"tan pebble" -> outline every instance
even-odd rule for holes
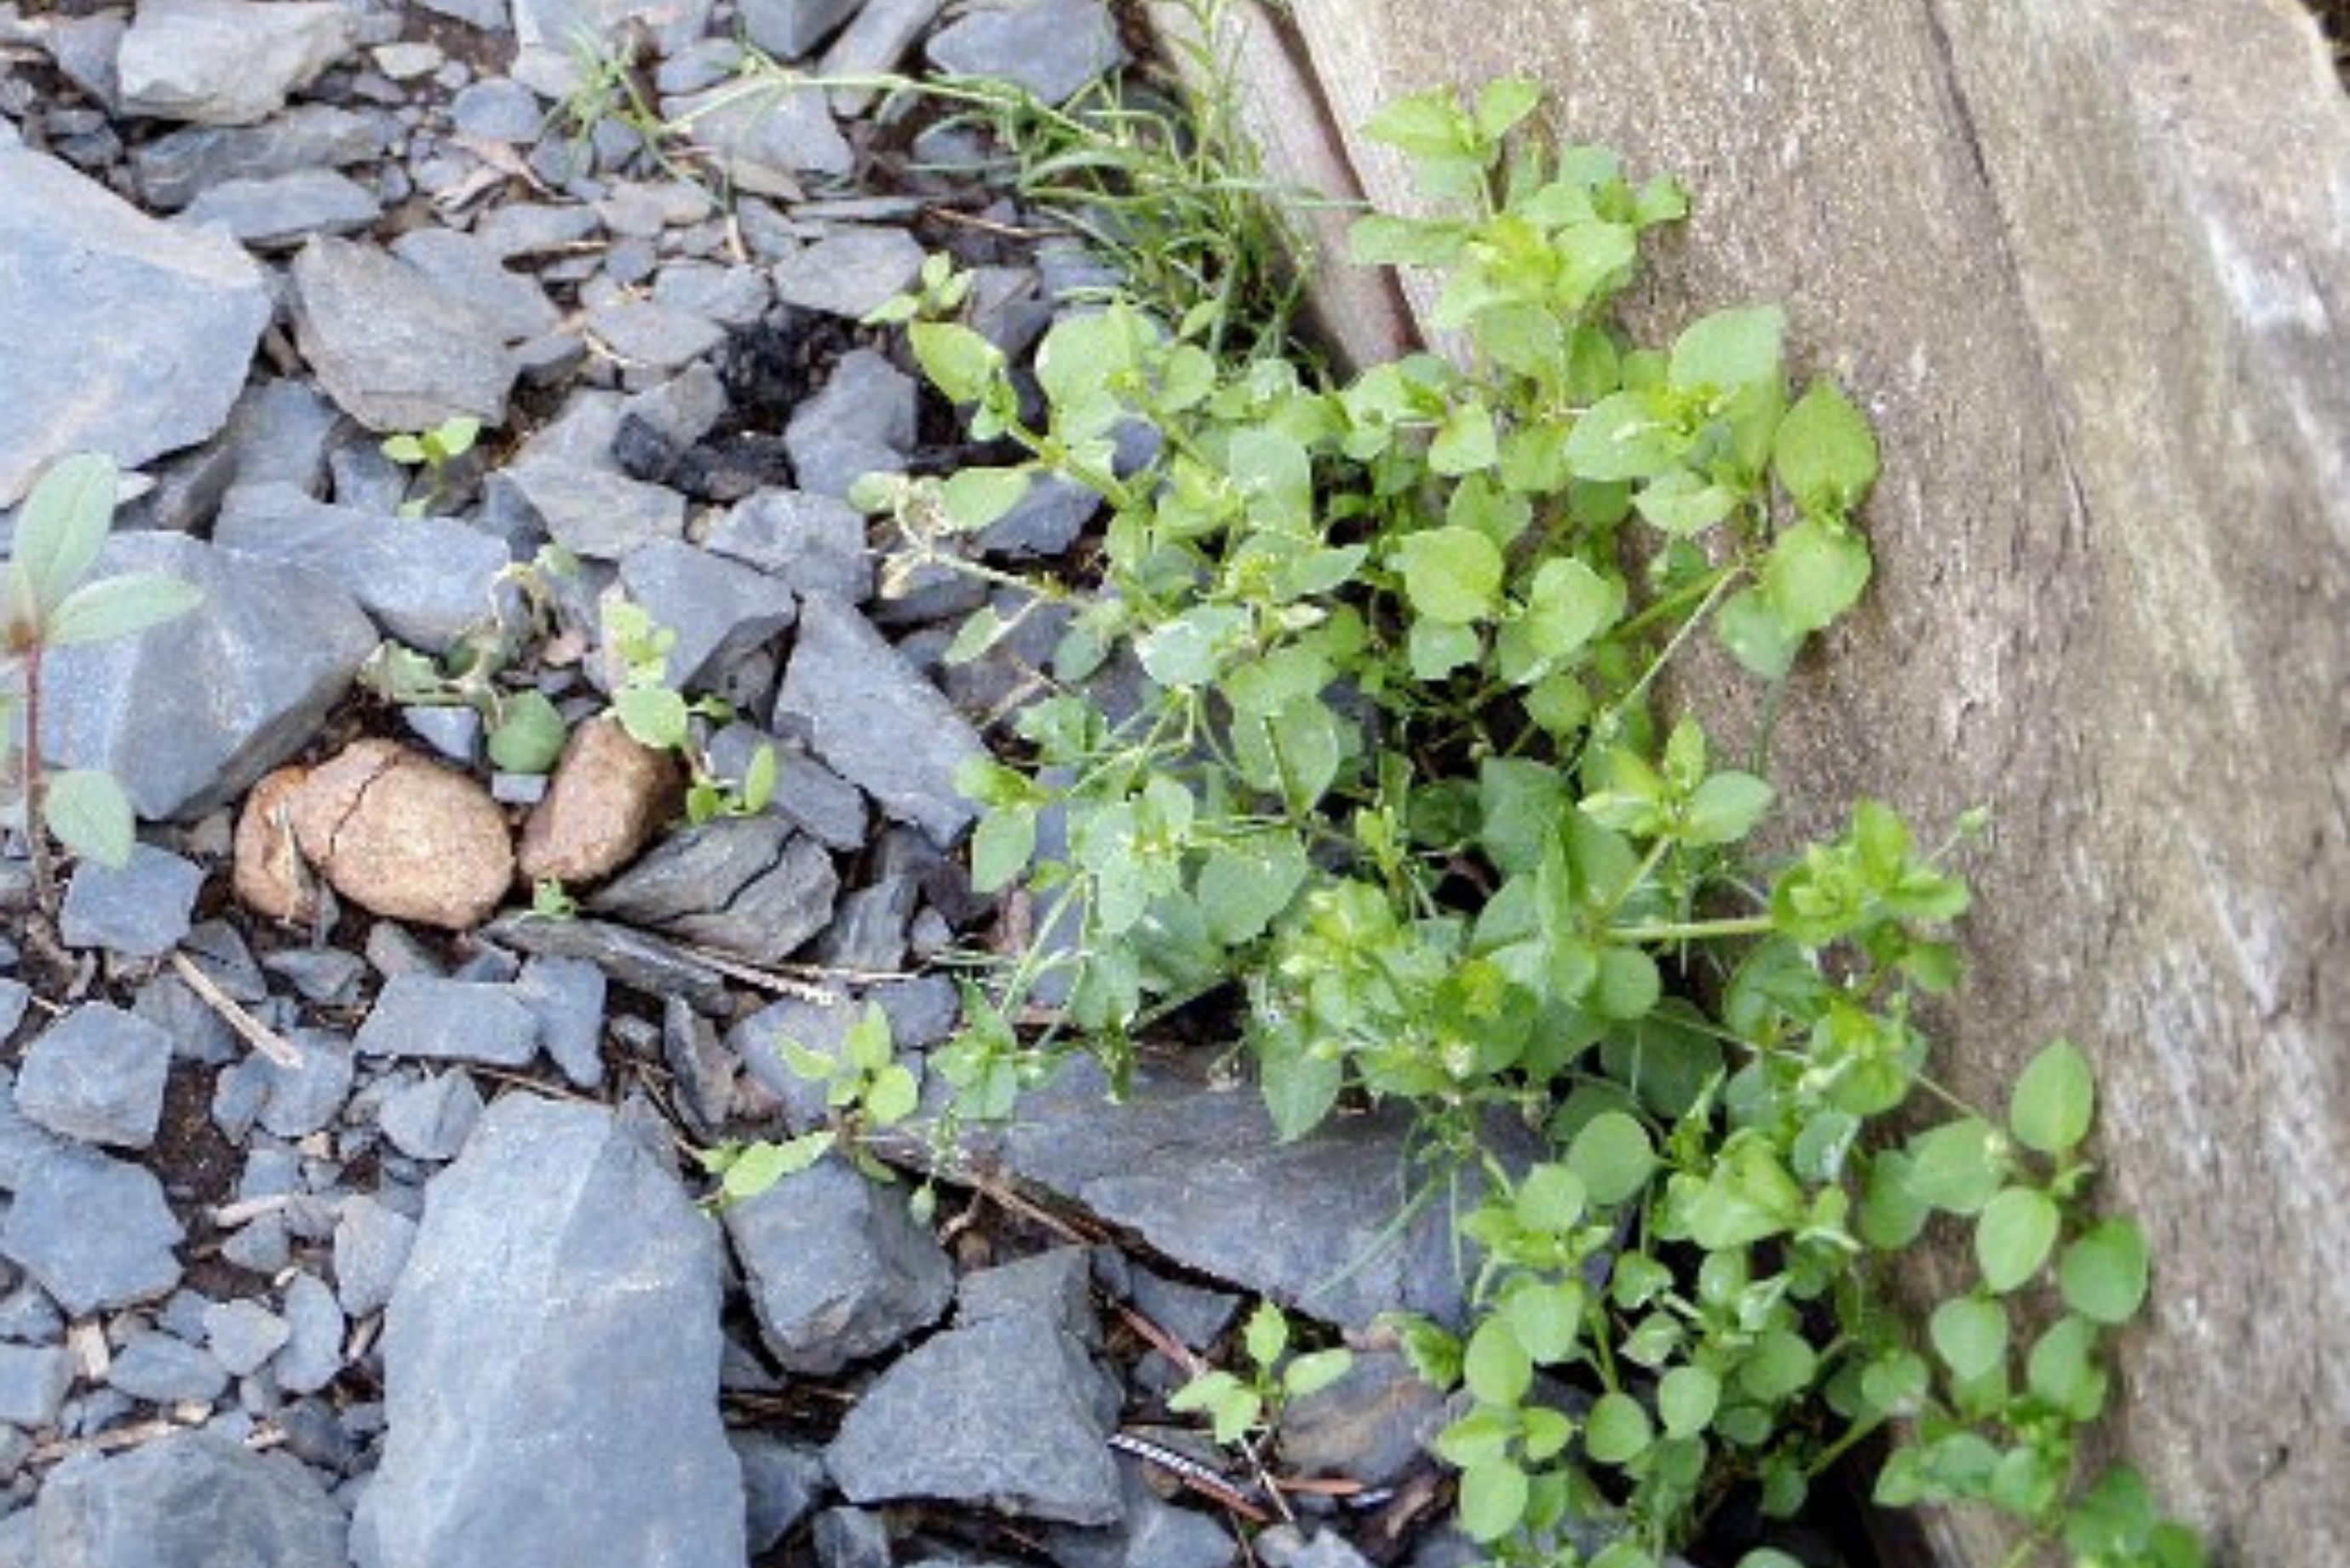
[[[310,873],[296,846],[291,816],[292,802],[309,776],[309,770],[296,766],[278,769],[264,777],[250,791],[235,825],[233,853],[233,888],[238,898],[254,911],[268,919],[307,923],[317,914]]]
[[[580,726],[570,738],[545,796],[527,819],[521,839],[518,867],[526,883],[553,879],[570,885],[588,884],[613,874],[634,858],[680,807],[684,781],[674,756],[639,744],[613,719],[599,718]]]
[[[495,909],[513,880],[514,858],[510,832],[504,812],[477,782],[387,740],[359,741],[313,771],[293,805],[294,829],[303,853],[345,898],[380,916],[452,929],[476,926]]]

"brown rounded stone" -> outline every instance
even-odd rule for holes
[[[296,846],[292,819],[292,804],[310,775],[307,768],[289,765],[264,776],[249,793],[235,825],[233,852],[233,888],[239,900],[265,918],[306,923],[315,917],[317,907],[310,872]]]
[[[512,883],[515,858],[504,813],[478,783],[390,741],[366,740],[354,744],[312,772],[293,802],[293,828],[302,853],[346,898],[377,915],[452,929],[467,929],[491,915]]]
[[[685,779],[672,754],[639,744],[614,719],[599,718],[579,726],[568,742],[546,794],[525,825],[518,858],[521,876],[528,884],[551,879],[568,885],[588,884],[608,877],[630,862],[679,808]]]

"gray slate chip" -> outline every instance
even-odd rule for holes
[[[496,577],[511,562],[502,541],[464,523],[442,517],[406,517],[319,503],[288,484],[239,485],[227,494],[213,532],[214,543],[243,554],[308,567],[343,587],[393,639],[438,653],[490,616]]]
[[[175,1432],[112,1457],[80,1457],[58,1467],[47,1479],[34,1511],[36,1568],[348,1568],[343,1512],[301,1462],[283,1454],[256,1454],[229,1438],[207,1430]]]
[[[112,1356],[108,1374],[109,1385],[125,1395],[151,1404],[214,1403],[225,1390],[230,1377],[209,1353],[172,1334],[149,1329],[137,1334]]]
[[[902,1189],[876,1183],[829,1156],[814,1167],[785,1178],[768,1191],[723,1210],[724,1226],[745,1272],[749,1293],[768,1347],[786,1371],[823,1376],[888,1349],[939,1319],[954,1292],[952,1266],[934,1236],[911,1218]]]
[[[698,94],[663,99],[661,110],[672,122],[691,119],[698,140],[715,154],[721,171],[736,188],[754,194],[798,198],[802,175],[839,176],[853,171],[856,155],[833,120],[821,90],[780,85],[747,92],[741,84],[726,83]]]
[[[799,736],[833,770],[865,791],[893,816],[914,824],[941,846],[956,840],[975,818],[976,806],[955,787],[955,773],[965,761],[986,753],[972,725],[856,609],[834,600],[811,595],[803,603],[800,627],[775,711],[774,727],[779,733]]]
[[[730,981],[720,971],[658,936],[609,921],[588,919],[549,921],[508,915],[484,928],[483,936],[503,946],[534,955],[570,958],[593,962],[613,981],[650,995],[684,994],[701,1012],[725,1013],[733,1002]]]
[[[491,483],[509,485],[538,517],[554,541],[577,555],[594,560],[618,560],[658,538],[680,538],[684,529],[685,500],[680,493],[586,462],[551,455],[526,457],[501,471]]]
[[[380,111],[359,111],[321,103],[305,103],[255,126],[237,128],[189,126],[137,147],[130,159],[142,201],[152,210],[170,212],[183,208],[208,188],[234,180],[263,180],[309,169],[368,163],[384,155],[398,123]]]
[[[359,422],[380,433],[431,430],[456,414],[471,415],[492,426],[503,424],[517,365],[503,347],[496,327],[413,267],[372,246],[322,237],[308,244],[293,262],[291,300],[297,343],[326,392]]]
[[[387,981],[356,1038],[362,1054],[473,1062],[509,1067],[526,1065],[537,1052],[537,1024],[534,1013],[508,985],[463,981],[421,974],[402,974]]]
[[[333,1234],[332,1251],[338,1299],[345,1313],[358,1318],[382,1308],[390,1300],[410,1256],[417,1229],[415,1220],[371,1197],[355,1196],[345,1200]]]
[[[159,1127],[172,1052],[172,1037],[152,1023],[104,1002],[88,1002],[76,1008],[45,1031],[26,1054],[14,1091],[17,1110],[51,1132],[84,1142],[140,1150],[151,1145]]]
[[[562,315],[533,276],[508,269],[497,250],[474,235],[433,225],[412,230],[392,242],[392,254],[494,326],[508,342],[520,342],[556,329]]]
[[[121,868],[85,859],[75,867],[61,909],[60,936],[69,948],[105,948],[133,958],[158,958],[177,947],[189,932],[194,902],[204,878],[201,868],[184,857],[140,843]]]
[[[766,1432],[737,1428],[729,1430],[728,1439],[743,1467],[745,1493],[747,1545],[754,1557],[774,1548],[809,1511],[828,1483],[820,1453]]]
[[[158,223],[57,160],[21,148],[0,149],[0,321],[8,323],[8,396],[0,401],[0,510],[13,505],[52,462],[75,452],[102,451],[128,468],[207,439],[222,427],[243,388],[253,353],[272,311],[263,275],[244,250],[221,234],[181,232]]]
[[[314,1393],[328,1386],[342,1370],[346,1322],[333,1291],[313,1274],[300,1273],[286,1287],[283,1309],[289,1334],[274,1364],[273,1376],[280,1389],[297,1395]]]
[[[910,286],[919,274],[926,253],[909,233],[899,228],[844,227],[780,261],[772,271],[776,298],[786,304],[857,320]]]
[[[1113,16],[1101,0],[1030,0],[1027,4],[972,13],[934,35],[927,50],[933,65],[951,75],[995,78],[1017,83],[1048,104],[1061,104],[1096,79],[1122,65],[1127,57]]]
[[[768,488],[737,503],[710,532],[704,543],[709,550],[746,563],[781,580],[797,594],[822,593],[850,604],[861,603],[873,593],[874,574],[864,516],[838,497]]]
[[[1085,1525],[1107,1525],[1124,1517],[1118,1471],[1105,1443],[1115,1423],[1119,1394],[1076,1340],[1042,1314],[1012,1313],[935,1336],[889,1366],[851,1411],[825,1458],[842,1493],[861,1505],[919,1498],[987,1507],[1013,1516]]]
[[[291,249],[314,234],[346,235],[369,228],[380,216],[380,203],[373,192],[332,169],[310,169],[258,179],[224,182],[202,191],[174,222],[186,227],[218,225],[244,245],[258,250]]]
[[[527,960],[513,985],[515,994],[537,1019],[541,1042],[550,1057],[576,1086],[590,1089],[601,1082],[603,1071],[600,1051],[608,984],[603,971],[587,960],[543,955]]]
[[[1120,1465],[1124,1516],[1118,1524],[1095,1531],[1055,1526],[1045,1532],[1045,1548],[1057,1568],[1228,1568],[1238,1557],[1238,1548],[1230,1532],[1201,1511],[1171,1504],[1152,1491],[1139,1460],[1122,1459]]]
[[[284,1319],[255,1301],[240,1299],[211,1304],[203,1311],[208,1346],[213,1355],[233,1376],[247,1376],[259,1370],[287,1342],[291,1330]]]
[[[42,1347],[0,1344],[0,1423],[34,1432],[49,1427],[56,1418],[73,1380],[73,1356],[62,1346]]]
[[[309,740],[380,639],[372,623],[343,589],[307,568],[254,559],[173,534],[116,535],[101,556],[101,571],[162,571],[192,582],[203,597],[194,611],[130,638],[61,649],[49,668],[52,701],[44,716],[49,755],[61,765],[106,768],[123,784],[141,817],[161,821],[198,815],[231,801]],[[203,701],[189,701],[189,672],[203,671]]]
[[[859,348],[841,357],[820,392],[798,405],[785,429],[785,442],[801,491],[844,499],[857,480],[868,472],[901,472],[917,437],[918,390],[914,382],[877,351]]]
[[[29,1273],[72,1317],[159,1298],[178,1285],[182,1270],[173,1251],[184,1239],[184,1231],[166,1203],[161,1182],[150,1170],[70,1145],[39,1158],[21,1179],[0,1234],[0,1253]]]
[[[795,619],[795,604],[786,586],[761,571],[679,540],[659,538],[630,553],[620,564],[620,579],[631,600],[650,613],[656,623],[677,633],[665,664],[668,684],[678,690],[701,690],[714,681],[729,665],[774,639]]]
[[[397,1148],[413,1159],[444,1161],[456,1158],[484,1112],[484,1100],[469,1077],[461,1072],[452,1072],[414,1084],[392,1096],[378,1110],[378,1125]]]
[[[265,5],[245,0],[142,0],[120,45],[117,63],[122,108],[129,114],[222,126],[250,124],[265,118],[349,51],[357,38],[358,16],[342,5],[313,0]]]
[[[863,0],[743,0],[740,9],[743,24],[753,44],[782,59],[795,59],[808,53],[858,9]]]
[[[633,1116],[513,1093],[493,1106],[463,1156],[432,1182],[424,1223],[390,1311],[382,1342],[388,1422],[381,1463],[353,1521],[354,1557],[377,1568],[508,1568],[522,1563],[564,1563],[567,1568],[738,1568],[747,1559],[742,1475],[719,1417],[722,1272],[717,1232],[678,1181],[662,1131]]]
[[[827,926],[839,883],[827,852],[777,816],[764,814],[746,817],[723,817],[671,835],[588,901],[590,909],[633,924],[650,926],[688,941],[717,947],[763,964],[780,961]]]

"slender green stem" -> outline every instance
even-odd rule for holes
[[[1775,923],[1769,914],[1708,920],[1665,923],[1634,927],[1610,928],[1605,935],[1614,942],[1648,942],[1672,943],[1771,934]]]
[[[26,737],[23,751],[24,773],[25,826],[36,904],[44,919],[55,920],[58,907],[54,868],[45,817],[46,778],[42,745],[44,648],[36,641],[26,649],[24,661]]]

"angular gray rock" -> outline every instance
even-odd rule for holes
[[[382,433],[427,431],[457,415],[470,415],[494,426],[504,423],[507,396],[519,367],[503,345],[497,327],[419,271],[380,249],[353,242],[321,237],[304,247],[291,265],[291,306],[297,344],[328,395],[362,424]]]
[[[667,683],[679,690],[702,690],[717,680],[733,662],[775,638],[795,619],[795,604],[786,586],[762,571],[678,540],[660,539],[634,550],[620,564],[620,580],[631,600],[650,613],[656,623],[677,633],[666,663]]]
[[[584,325],[586,330],[625,363],[660,370],[681,368],[717,347],[725,335],[714,323],[691,312],[644,299],[622,299],[590,310]]]
[[[493,476],[492,486],[507,485],[538,518],[553,540],[576,555],[596,560],[618,560],[658,538],[680,538],[684,529],[685,499],[676,492],[574,457],[551,453],[526,456]]]
[[[722,972],[658,936],[613,922],[592,919],[552,921],[505,915],[484,929],[484,937],[506,948],[536,956],[557,957],[591,962],[614,981],[652,995],[682,994],[703,1012],[726,1012],[734,1002],[729,981]]]
[[[743,1467],[745,1493],[747,1545],[754,1557],[772,1549],[807,1514],[828,1484],[820,1453],[763,1431],[732,1428],[727,1436]]]
[[[698,140],[714,154],[720,170],[735,187],[754,194],[797,199],[802,175],[841,176],[855,169],[855,153],[834,122],[820,89],[778,84],[754,91],[731,82],[698,94],[662,99],[663,113],[672,121],[691,120]]]
[[[512,75],[544,96],[557,99],[578,85],[582,40],[594,47],[606,43],[622,24],[635,18],[645,24],[660,53],[672,52],[702,35],[711,12],[711,0],[662,0],[657,5],[641,0],[509,0],[510,21],[521,51]]]
[[[493,324],[509,342],[520,342],[555,330],[561,316],[541,286],[528,275],[509,270],[496,251],[478,237],[451,229],[429,226],[412,230],[391,243],[392,254]]]
[[[1209,1516],[1193,1509],[1174,1506],[1152,1491],[1139,1460],[1120,1460],[1123,1518],[1115,1525],[1094,1531],[1055,1526],[1045,1533],[1045,1547],[1056,1568],[1226,1568],[1239,1557],[1238,1547],[1231,1533]]]
[[[786,1371],[821,1376],[887,1350],[938,1320],[954,1293],[953,1267],[935,1237],[910,1217],[903,1188],[876,1182],[835,1158],[828,1157],[807,1169],[786,1177],[764,1193],[725,1209],[723,1215],[767,1346]]]
[[[192,613],[129,639],[60,650],[51,664],[51,696],[44,728],[50,755],[63,765],[106,768],[123,783],[140,815],[159,820],[198,815],[227,803],[310,739],[379,640],[371,621],[338,587],[306,568],[253,559],[179,535],[117,535],[101,557],[104,571],[154,570],[189,579],[204,596]],[[203,673],[203,701],[189,701],[189,672]]]
[[[287,1343],[291,1331],[286,1320],[255,1301],[240,1299],[208,1304],[202,1314],[210,1354],[234,1376],[245,1377],[259,1370]]]
[[[0,1253],[29,1274],[72,1317],[160,1298],[178,1285],[182,1271],[173,1251],[185,1233],[166,1202],[161,1182],[150,1170],[70,1145],[41,1157],[23,1174],[0,1233]]]
[[[421,974],[401,974],[386,982],[355,1039],[360,1054],[413,1059],[463,1061],[510,1067],[526,1065],[537,1053],[537,1021],[531,1010],[506,984],[467,981]]]
[[[740,1568],[746,1557],[742,1474],[719,1418],[722,1275],[717,1232],[678,1182],[660,1131],[599,1108],[514,1094],[494,1106],[463,1156],[434,1180],[415,1249],[389,1313],[383,1343],[387,1435],[380,1466],[353,1523],[354,1558],[375,1568],[502,1568],[534,1561],[574,1568]]]
[[[1097,1064],[1073,1059],[1052,1082],[1026,1095],[996,1150],[1010,1173],[1075,1201],[1110,1223],[1132,1228],[1169,1258],[1352,1328],[1365,1328],[1379,1312],[1406,1309],[1457,1324],[1464,1309],[1444,1189],[1399,1236],[1389,1231],[1420,1187],[1441,1174],[1414,1168],[1408,1120],[1386,1114],[1333,1119],[1307,1138],[1277,1142],[1259,1096],[1249,1086],[1221,1092],[1146,1073],[1138,1075],[1128,1102],[1114,1106]]]
[[[89,860],[78,864],[61,906],[60,938],[69,947],[101,947],[135,958],[154,958],[172,950],[189,932],[194,901],[203,881],[203,872],[191,861],[151,846],[139,844],[123,867],[112,867]]]
[[[746,817],[723,817],[671,834],[588,902],[595,912],[650,927],[689,941],[726,950],[758,963],[778,962],[826,927],[839,883],[828,853],[777,815],[764,814]]]
[[[55,1419],[73,1380],[73,1355],[62,1346],[41,1347],[0,1344],[0,1423],[34,1432],[48,1427]]]
[[[15,504],[50,462],[78,451],[99,451],[127,468],[208,438],[222,427],[236,400],[271,308],[261,271],[236,244],[219,234],[183,232],[158,223],[57,160],[20,148],[0,148],[0,353],[8,366],[9,396],[0,401],[0,510]]]
[[[138,147],[130,156],[140,194],[148,207],[167,213],[183,208],[204,190],[230,181],[270,179],[309,169],[348,166],[370,161],[383,155],[398,123],[380,112],[362,112],[326,104],[309,103],[297,106],[258,125],[236,128],[187,127]]]
[[[384,1306],[390,1300],[411,1254],[418,1228],[414,1220],[371,1197],[355,1196],[345,1200],[333,1234],[332,1251],[338,1301],[347,1314],[359,1318]]]
[[[856,609],[820,595],[804,599],[800,624],[773,718],[776,732],[800,738],[833,770],[873,797],[890,815],[918,826],[941,847],[956,840],[975,818],[976,806],[955,787],[956,772],[966,761],[986,754],[974,729]]]
[[[850,605],[862,603],[872,593],[874,572],[864,516],[838,497],[767,488],[734,504],[703,541],[710,551],[746,563],[781,580],[796,593],[824,593]]]
[[[100,1002],[79,1005],[42,1033],[24,1057],[15,1088],[16,1108],[34,1122],[60,1136],[84,1142],[141,1150],[152,1143],[159,1127],[173,1047],[169,1033],[145,1019]]]
[[[608,984],[602,971],[585,960],[546,955],[529,959],[512,985],[515,992],[538,1021],[540,1041],[547,1054],[575,1085],[589,1089],[602,1081],[600,1048]]]
[[[1062,1246],[971,1272],[958,1283],[955,1326],[967,1327],[1014,1313],[1031,1313],[1043,1315],[1089,1348],[1098,1345],[1099,1327],[1091,1295],[1092,1263],[1089,1250],[1076,1246]]]
[[[442,517],[402,517],[317,502],[290,484],[238,485],[226,495],[213,530],[214,544],[246,555],[307,567],[343,587],[392,639],[435,653],[443,651],[465,632],[493,618],[497,576],[511,562],[503,542],[466,524]]]
[[[917,1498],[987,1507],[1013,1516],[1082,1525],[1105,1525],[1124,1517],[1120,1479],[1106,1441],[1115,1426],[1119,1393],[1076,1340],[1040,1313],[1015,1312],[935,1336],[889,1366],[852,1409],[825,1457],[841,1492],[859,1505]]]
[[[244,245],[256,250],[291,249],[312,234],[344,235],[370,227],[380,215],[380,202],[365,187],[332,170],[308,169],[265,178],[225,182],[203,190],[173,222],[182,227],[219,226]]]
[[[1127,58],[1114,17],[1101,0],[1029,0],[1024,4],[971,13],[932,36],[928,57],[938,68],[949,74],[1002,78],[1024,87],[1047,104],[1061,104]]]
[[[12,1192],[22,1183],[36,1163],[61,1146],[59,1139],[25,1116],[16,1107],[14,1097],[14,1075],[9,1069],[0,1066],[0,1192]]]
[[[1445,1395],[1419,1378],[1400,1354],[1389,1349],[1357,1350],[1348,1371],[1333,1385],[1289,1403],[1281,1422],[1281,1449],[1284,1461],[1301,1475],[1343,1476],[1374,1488],[1393,1484],[1423,1458],[1447,1421]]]
[[[743,25],[752,43],[782,59],[795,59],[808,53],[858,9],[863,0],[744,0],[740,9]]]
[[[80,1457],[57,1468],[42,1489],[34,1511],[35,1565],[39,1568],[347,1568],[344,1513],[307,1469],[288,1455],[255,1453],[232,1439],[205,1430],[172,1433],[111,1457]]]
[[[384,1101],[378,1113],[378,1126],[401,1153],[419,1160],[445,1161],[457,1158],[484,1112],[484,1100],[470,1078],[461,1072],[452,1072],[410,1085]]]
[[[200,1348],[169,1334],[151,1330],[138,1332],[113,1355],[106,1376],[109,1386],[130,1397],[153,1404],[213,1403],[225,1391],[229,1376],[215,1359]]]
[[[795,409],[785,432],[785,445],[800,490],[837,498],[846,497],[857,479],[868,472],[903,471],[917,433],[918,391],[914,382],[877,351],[858,348],[840,358],[822,389]]]
[[[941,9],[942,0],[865,0],[856,16],[823,56],[818,73],[827,78],[877,75],[896,70],[915,42],[926,32]],[[836,88],[830,98],[835,111],[847,119],[860,116],[874,94],[864,88]]]
[[[286,0],[266,5],[245,0],[142,0],[122,41],[116,59],[122,109],[130,114],[219,126],[252,124],[283,107],[290,92],[306,86],[351,48],[359,30],[356,12],[325,0]]]
[[[906,230],[893,227],[844,227],[781,260],[773,272],[776,297],[785,303],[857,320],[913,284],[926,255],[922,247]]]
[[[277,1354],[271,1374],[281,1390],[299,1395],[317,1392],[330,1384],[342,1369],[346,1321],[333,1291],[313,1274],[298,1273],[286,1289],[284,1317],[288,1328],[288,1339]]]

